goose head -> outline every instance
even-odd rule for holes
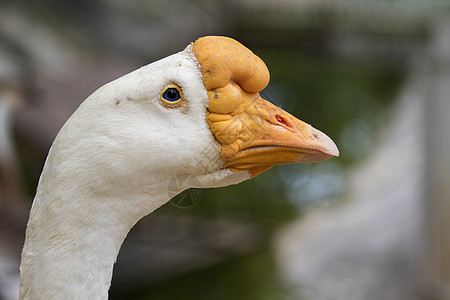
[[[214,187],[238,183],[255,176],[274,165],[301,162],[312,162],[324,160],[339,154],[333,141],[323,133],[263,99],[259,93],[269,83],[269,72],[263,61],[240,43],[230,38],[222,37],[202,37],[180,52],[143,67],[104,86],[91,95],[80,107],[62,129],[51,150],[64,166],[74,168],[79,178],[87,177],[84,185],[103,192],[120,190],[125,194],[137,191],[144,193],[160,182],[170,183],[174,178],[183,183],[174,188],[168,186],[169,197],[189,187]],[[62,145],[64,151],[54,151]]]

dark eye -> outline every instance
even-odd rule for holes
[[[176,88],[167,88],[162,95],[162,98],[167,101],[170,102],[174,102],[178,101],[181,97],[179,90]]]

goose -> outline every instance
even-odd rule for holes
[[[202,188],[219,187],[238,183],[256,176],[275,165],[299,162],[317,162],[339,155],[337,147],[328,136],[260,97],[259,93],[269,83],[269,72],[263,61],[246,47],[230,37],[208,36],[197,39],[182,51],[140,68],[101,87],[84,101],[62,127],[52,145],[42,171],[28,221],[20,268],[20,299],[107,299],[115,261],[122,243],[130,230],[139,220],[167,202],[176,194],[190,187]],[[168,185],[175,179],[184,183],[176,187]]]

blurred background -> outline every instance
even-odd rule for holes
[[[271,82],[262,96],[328,134],[340,148],[341,156],[322,163],[278,166],[241,185],[209,190],[188,190],[137,224],[124,243],[115,267],[110,299],[262,299],[349,300],[450,299],[450,119],[450,2],[446,0],[238,0],[157,0],[149,1],[83,0],[61,1],[1,0],[0,5],[0,300],[17,299],[19,260],[28,213],[47,152],[59,129],[81,102],[100,86],[143,65],[184,49],[188,44],[203,35],[225,35],[237,39],[265,61],[271,73]]]

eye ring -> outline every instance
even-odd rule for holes
[[[179,103],[183,98],[181,91],[181,90],[178,86],[174,84],[169,84],[171,85],[166,86],[162,92],[161,95],[161,99],[164,103],[172,105],[175,104]]]

